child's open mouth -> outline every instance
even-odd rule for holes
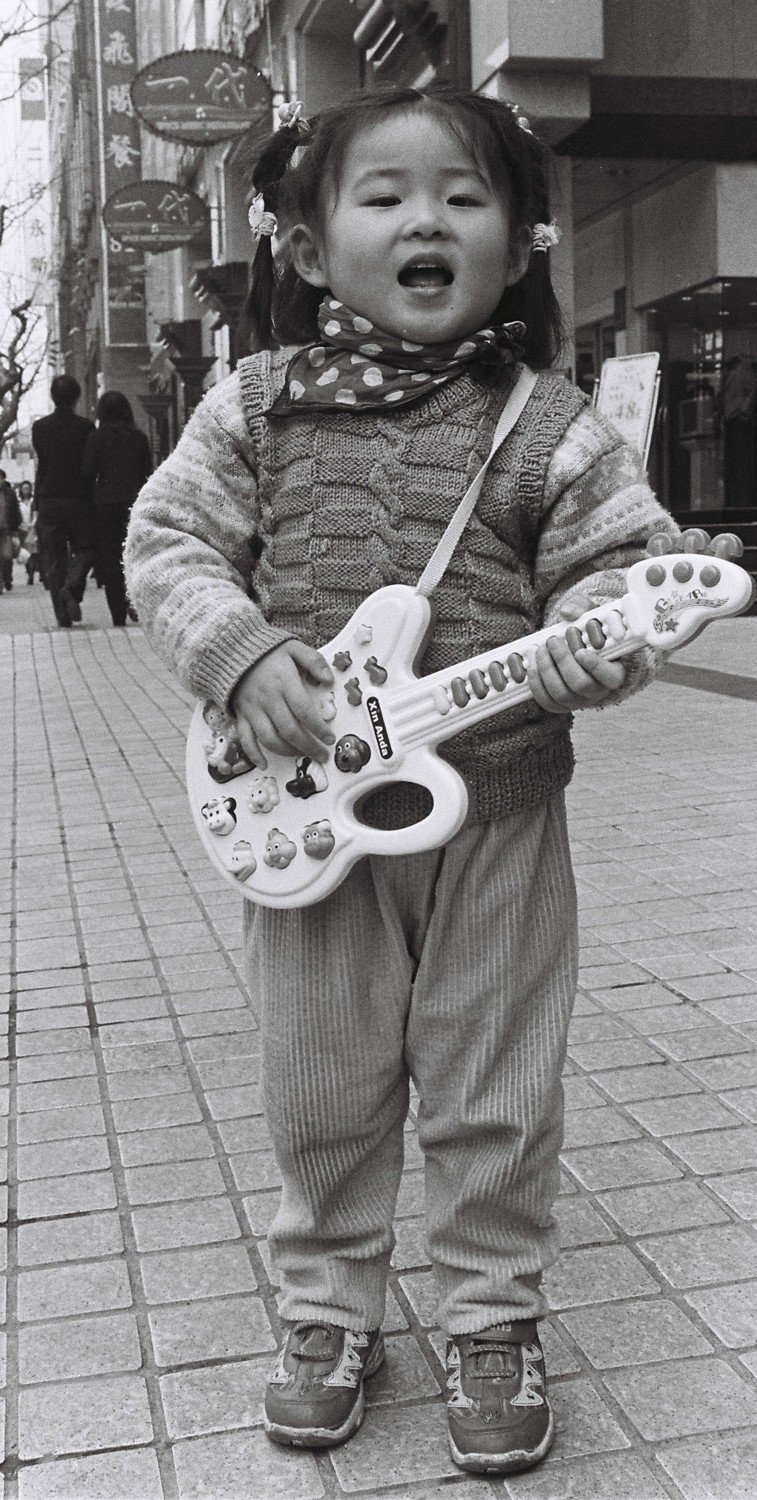
[[[399,274],[398,279],[401,285],[413,288],[437,289],[449,286],[454,280],[452,271],[440,264],[422,261],[416,261],[405,267]]]

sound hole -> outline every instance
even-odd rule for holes
[[[399,781],[370,792],[354,806],[355,819],[369,827],[384,831],[389,831],[413,826],[428,817],[433,807],[433,797],[426,787],[415,783]]]

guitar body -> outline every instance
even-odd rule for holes
[[[686,643],[714,618],[736,615],[748,607],[754,594],[750,576],[726,557],[693,552],[649,558],[628,570],[628,593],[591,611],[570,626],[555,625],[457,664],[454,668],[420,678],[415,674],[433,621],[429,601],[410,587],[393,584],[371,595],[334,640],[320,650],[335,674],[334,689],[312,688],[337,739],[326,764],[269,754],[265,771],[251,765],[240,748],[233,719],[213,704],[198,705],[191,721],[187,749],[187,786],[193,817],[207,853],[225,881],[255,903],[284,908],[311,905],[329,894],[363,855],[405,855],[440,847],[452,838],[464,824],[469,800],[463,778],[435,752],[439,742],[530,697],[527,666],[538,644],[555,635],[565,635],[574,650],[587,647],[612,660],[646,645],[668,651]],[[360,805],[371,792],[395,782],[415,782],[430,792],[434,803],[427,817],[409,827],[390,831],[371,828],[360,820]]]
[[[268,752],[266,770],[242,769],[221,784],[212,764],[217,755],[213,721],[220,713],[211,706],[197,706],[191,723],[187,751],[187,785],[194,818],[203,843],[219,871],[249,899],[271,906],[300,906],[320,900],[339,884],[353,864],[365,854],[411,853],[442,846],[462,827],[467,811],[467,792],[462,778],[427,745],[405,745],[392,726],[390,697],[418,687],[414,664],[421,658],[433,614],[428,600],[409,587],[394,584],[371,595],[336,638],[321,650],[337,678],[332,694],[318,690],[337,741],[328,763],[322,767],[305,757],[291,759]],[[412,827],[394,831],[372,829],[359,821],[359,805],[370,792],[393,781],[416,782],[430,791],[435,803],[428,817]],[[231,739],[233,721],[226,721],[220,739]]]

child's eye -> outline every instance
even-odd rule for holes
[[[448,199],[448,203],[452,206],[469,207],[473,207],[480,206],[481,200],[470,195],[458,194],[452,196]]]
[[[394,194],[378,195],[366,201],[366,206],[385,207],[389,207],[398,205],[400,201],[399,196]]]

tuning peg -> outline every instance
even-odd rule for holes
[[[734,559],[742,556],[744,549],[742,541],[737,535],[730,533],[722,533],[713,539],[708,549],[711,555],[727,559]]]
[[[685,530],[682,534],[681,540],[682,546],[684,551],[692,553],[704,552],[708,550],[711,539],[707,531],[697,527],[693,527]]]
[[[653,534],[648,540],[646,548],[647,554],[651,557],[658,557],[679,550],[673,538],[666,533],[659,532]]]

